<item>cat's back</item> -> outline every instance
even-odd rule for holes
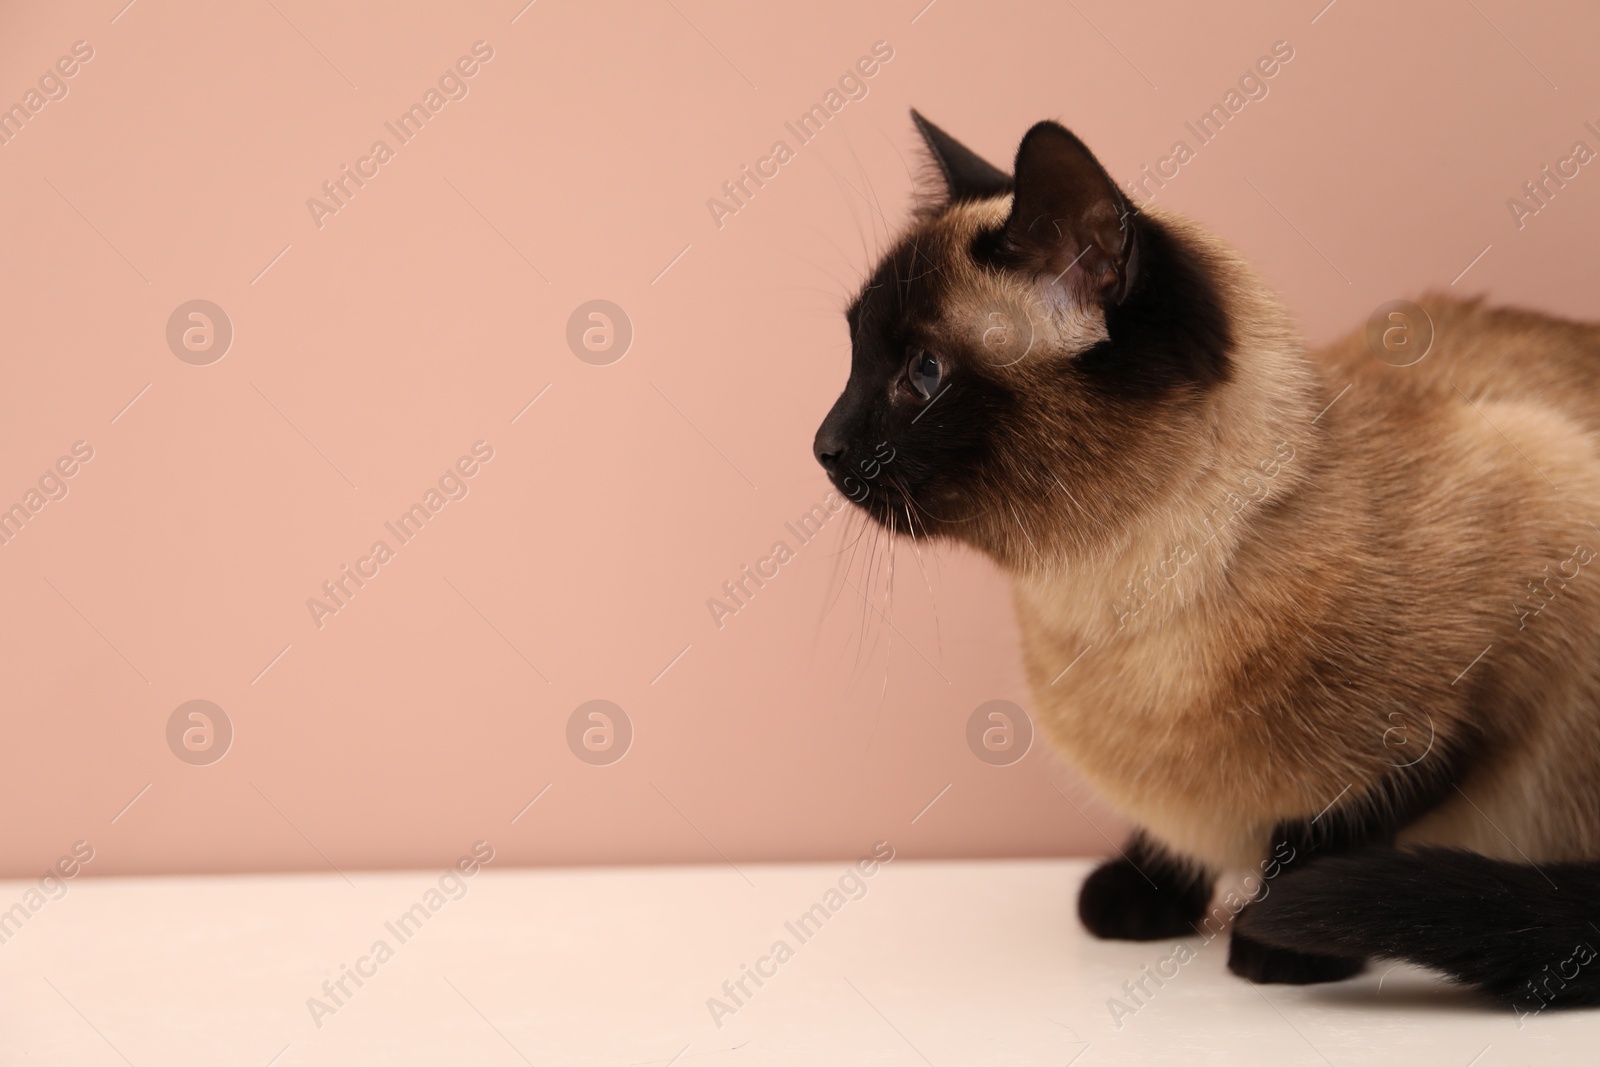
[[[1527,309],[1490,305],[1481,298],[1461,299],[1436,292],[1421,296],[1413,307],[1385,315],[1317,353],[1335,390],[1344,382],[1407,402],[1429,400],[1548,407],[1579,424],[1587,432],[1600,438],[1600,324],[1577,321]]]

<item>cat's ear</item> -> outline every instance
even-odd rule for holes
[[[1012,179],[953,138],[913,109],[911,115],[944,179],[948,202],[983,199],[1009,194],[1012,189]]]
[[[1046,121],[1031,127],[1019,146],[1015,166],[1015,191],[1011,214],[1001,237],[1007,256],[1015,266],[1037,273],[1051,273],[1087,298],[1106,304],[1117,304],[1129,291],[1137,261],[1133,207],[1097,159],[1075,135],[1057,123]]]

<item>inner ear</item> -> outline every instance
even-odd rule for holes
[[[1002,247],[1014,266],[1037,274],[1050,273],[1090,299],[1109,304],[1119,302],[1129,291],[1137,258],[1133,207],[1093,154],[1075,135],[1057,123],[1045,121],[1032,126],[1019,145],[1015,167],[1015,191],[1012,210],[1002,232]]]
[[[948,202],[983,199],[1009,194],[1012,189],[1012,179],[925,118],[913,108],[911,115],[944,179]]]

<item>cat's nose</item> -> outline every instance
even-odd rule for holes
[[[818,462],[829,474],[833,474],[843,468],[846,446],[841,438],[824,426],[818,432],[814,440],[813,453]]]

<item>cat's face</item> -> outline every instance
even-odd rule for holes
[[[913,536],[944,536],[972,544],[1005,563],[1024,567],[1041,553],[1095,542],[1161,480],[1163,465],[1131,462],[1172,436],[1209,386],[1227,377],[1227,324],[1200,260],[1151,218],[1138,216],[1081,142],[1052,122],[1031,129],[1019,148],[1015,182],[915,115],[949,189],[945,201],[922,216],[881,262],[846,313],[853,347],[850,380],[815,436],[814,452],[835,485],[880,523]]]

